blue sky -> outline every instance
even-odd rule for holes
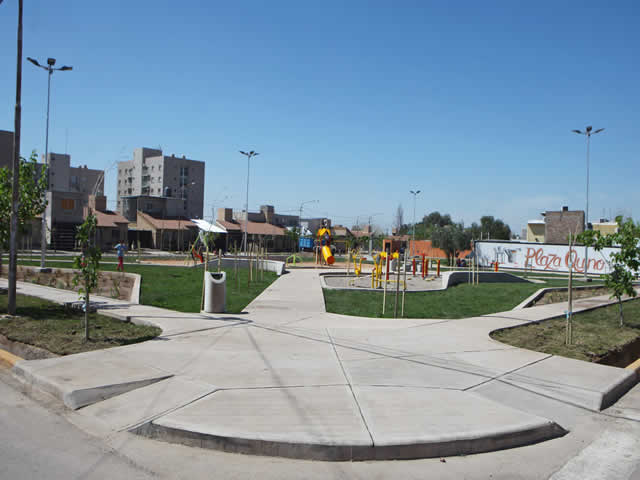
[[[251,165],[250,210],[272,203],[280,213],[296,213],[303,201],[320,200],[305,205],[304,216],[329,216],[337,223],[350,224],[374,214],[373,223],[389,228],[398,204],[403,205],[406,221],[413,220],[412,188],[423,192],[417,199],[417,217],[436,209],[468,224],[486,214],[504,219],[516,232],[545,209],[585,208],[586,140],[570,131],[590,125],[607,129],[592,140],[590,219],[621,212],[640,217],[640,136],[638,132],[640,69],[640,3],[632,1],[495,2],[359,1],[296,2],[126,1],[103,2],[24,0],[24,55],[43,60],[50,56],[75,70],[53,74],[49,150],[71,154],[73,164],[106,169],[118,160],[129,159],[135,147],[147,146],[206,162],[205,215],[215,206],[244,206],[247,161],[237,150],[255,149],[261,153]],[[5,0],[0,7],[0,129],[13,130],[15,79],[17,0]],[[46,73],[25,61],[23,68],[22,152],[44,151]],[[116,176],[114,168],[107,173],[106,192],[114,208]]]

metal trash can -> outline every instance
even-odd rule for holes
[[[226,310],[226,272],[208,272],[205,276],[205,289],[204,312],[209,313],[224,313]]]

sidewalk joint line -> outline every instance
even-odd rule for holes
[[[347,375],[344,367],[336,348],[330,333],[328,329],[326,329],[327,335],[329,337],[334,353],[342,371],[345,379],[347,381],[348,387],[352,395],[359,412],[364,425],[370,437],[372,443],[372,447],[375,448],[375,441],[372,434],[363,412],[360,404],[354,391],[351,383]]]

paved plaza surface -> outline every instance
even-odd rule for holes
[[[295,270],[278,279],[240,314],[218,315],[186,314],[99,297],[93,298],[105,313],[159,326],[163,336],[145,343],[51,359],[18,362],[12,373],[63,401],[78,423],[89,422],[104,432],[120,435],[131,431],[161,440],[224,451],[313,460],[377,460],[440,457],[499,451],[469,458],[511,459],[510,468],[517,468],[516,453],[524,459],[544,452],[546,474],[584,467],[584,462],[572,467],[568,462],[599,437],[596,432],[603,429],[613,436],[609,444],[619,443],[618,454],[633,451],[626,478],[636,470],[640,394],[634,372],[515,348],[490,339],[489,331],[563,314],[564,304],[548,305],[459,320],[362,318],[326,313],[317,270]],[[30,284],[19,284],[19,292],[62,302],[78,300],[76,293]],[[576,312],[610,301],[607,296],[575,301]],[[602,465],[619,458],[612,453]]]

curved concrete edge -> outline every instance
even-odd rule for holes
[[[275,273],[279,276],[283,275],[286,270],[285,262],[274,260],[263,260],[262,263],[266,271],[270,271]],[[233,268],[235,265],[236,259],[233,257],[222,257],[222,267],[229,268]],[[246,258],[240,257],[237,259],[239,268],[248,268],[248,259]],[[209,260],[209,267],[217,267],[218,259],[216,258]],[[255,262],[255,258],[251,260]]]
[[[141,274],[127,273],[134,278],[134,284],[131,291],[129,302],[135,304],[140,304],[140,298],[141,278]]]
[[[624,372],[625,370],[628,374],[610,384],[602,395],[600,403],[599,410],[603,410],[609,407],[615,403],[632,388],[639,382],[639,377],[635,370],[628,369],[620,369]]]
[[[521,302],[520,304],[513,308],[513,310],[518,310],[531,307],[536,302],[548,292],[561,291],[566,291],[568,287],[549,287],[545,288],[542,288],[538,290]],[[591,290],[595,289],[602,288],[602,285],[588,285],[586,286],[576,286],[572,287],[574,291],[577,290]]]
[[[518,429],[498,429],[485,435],[465,436],[451,440],[446,438],[425,442],[382,445],[365,445],[302,443],[292,443],[268,440],[213,435],[200,432],[194,432],[156,424],[152,421],[133,428],[130,432],[157,440],[190,446],[227,452],[310,460],[329,461],[404,460],[426,458],[446,457],[482,453],[530,445],[563,436],[569,432],[553,421],[546,420]]]
[[[15,367],[16,363],[22,360],[24,360],[20,357],[19,357],[8,351],[3,349],[0,349],[0,363],[6,364],[10,367]]]
[[[171,377],[174,375],[167,375],[124,383],[98,386],[89,388],[67,389],[52,381],[27,367],[28,361],[23,360],[16,363],[12,369],[12,373],[19,379],[29,385],[52,395],[63,402],[70,409],[76,410],[82,407],[96,403],[132,390],[146,386]]]

